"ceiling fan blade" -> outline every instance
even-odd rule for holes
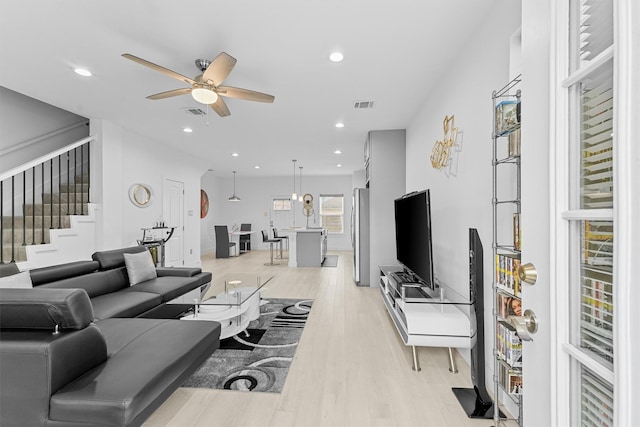
[[[217,101],[214,103],[208,105],[221,117],[229,116],[230,112],[226,104],[222,98],[223,97],[218,97]]]
[[[191,85],[193,85],[197,82],[190,78],[168,69],[143,59],[127,53],[122,54],[123,57],[155,70],[160,72],[168,76],[176,79]]]
[[[254,101],[272,103],[274,102],[275,97],[271,95],[267,94],[246,89],[239,88],[227,86],[219,86],[217,89],[218,94],[227,97],[240,99]]]
[[[155,100],[163,99],[176,96],[183,95],[191,93],[192,89],[193,88],[183,88],[181,89],[177,89],[163,92],[148,96],[147,97],[148,99]]]
[[[202,79],[205,83],[211,81],[214,86],[220,85],[228,76],[234,67],[237,61],[236,59],[224,52],[221,52],[211,63],[207,68],[203,74]]]

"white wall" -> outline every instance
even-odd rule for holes
[[[434,263],[435,274],[443,282],[463,295],[468,295],[469,272],[468,257],[468,228],[478,228],[484,249],[485,333],[488,389],[492,390],[493,359],[490,351],[493,336],[491,310],[493,306],[492,289],[492,164],[492,92],[503,87],[510,79],[510,38],[520,25],[520,1],[500,0],[481,22],[481,26],[458,55],[458,59],[448,67],[448,72],[439,79],[439,83],[427,97],[427,101],[407,128],[406,154],[407,164],[406,192],[429,188],[431,193]],[[453,166],[449,173],[432,168],[429,159],[434,143],[444,137],[443,119],[451,115],[455,115],[455,125],[459,131],[458,142],[462,150],[454,154]],[[468,358],[468,352],[461,353]]]
[[[200,239],[202,253],[215,251],[214,225],[226,225],[230,228],[235,224],[239,227],[241,223],[252,223],[252,230],[270,230],[270,201],[272,196],[290,196],[293,189],[293,177],[243,177],[239,171],[236,177],[236,194],[241,198],[240,202],[229,202],[228,198],[233,194],[233,177],[221,178],[207,172],[202,178],[201,183],[209,198],[209,213],[201,222]],[[350,222],[352,183],[352,175],[324,176],[307,176],[303,174],[302,187],[303,194],[309,193],[313,195],[316,217],[309,217],[309,226],[319,226],[319,194],[343,194],[345,219],[343,235],[328,235],[328,250],[351,250],[350,231]],[[295,202],[295,226],[306,226],[307,219],[303,214],[302,204]],[[263,244],[260,232],[252,234],[252,249],[269,249],[268,244]],[[287,213],[288,221],[285,226],[293,226],[293,213]],[[295,185],[299,184],[298,177]]]
[[[187,266],[200,266],[200,177],[207,168],[199,159],[195,158],[143,136],[131,132],[106,121],[92,121],[92,130],[98,135],[99,143],[95,154],[102,157],[102,163],[98,162],[92,172],[94,185],[92,195],[101,210],[101,224],[103,228],[97,231],[98,250],[134,245],[137,240],[142,238],[141,228],[150,227],[163,216],[162,190],[164,178],[183,182],[185,191],[184,200],[184,261]],[[130,186],[137,183],[146,184],[152,188],[154,194],[151,205],[145,208],[140,208],[131,203],[128,196]]]
[[[87,119],[0,86],[0,172],[7,171],[64,146],[79,140],[89,135],[89,129],[86,123]],[[49,135],[45,140],[39,138],[44,135]]]

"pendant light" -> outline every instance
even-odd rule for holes
[[[300,188],[299,186],[300,191],[298,199],[299,202],[301,202],[303,201],[302,188],[302,172],[303,166],[299,167],[300,171]]]
[[[297,197],[295,181],[295,172],[296,164],[297,160],[293,159],[295,160],[292,160],[293,164],[293,191],[291,196],[291,200],[294,201],[296,201],[298,197]]]
[[[234,187],[233,194],[228,200],[232,202],[236,202],[241,200],[236,194],[236,180],[235,182],[236,171],[233,171],[233,177]]]

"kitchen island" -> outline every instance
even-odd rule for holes
[[[327,230],[324,228],[289,228],[279,230],[282,234],[286,234],[289,239],[289,267],[320,267],[322,264],[326,255],[327,247]]]

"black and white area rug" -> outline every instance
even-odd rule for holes
[[[243,332],[235,336],[221,340],[220,346],[190,378],[184,383],[182,387],[224,389],[259,392],[281,392],[290,366],[309,314],[313,300],[282,299],[266,299],[261,301],[260,318],[249,323],[248,336]]]

